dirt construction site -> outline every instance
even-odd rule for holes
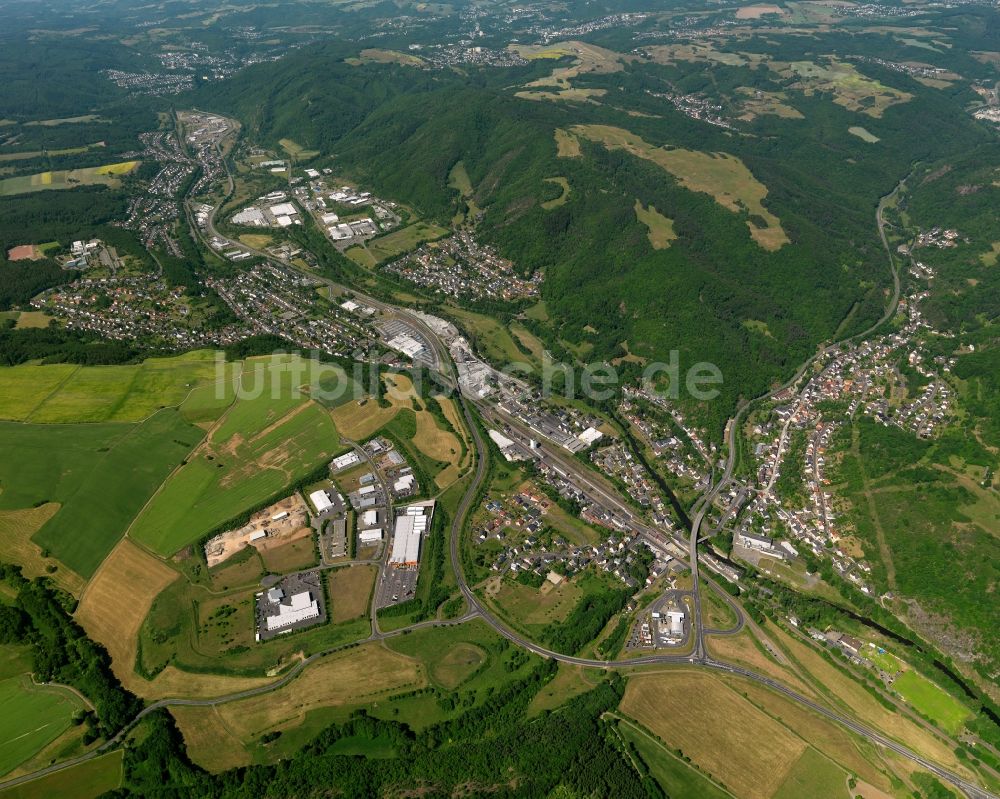
[[[206,561],[209,568],[216,566],[248,546],[252,546],[262,552],[301,538],[308,537],[312,532],[308,520],[307,508],[305,502],[299,494],[295,494],[253,515],[249,523],[241,528],[220,534],[209,540],[205,546]]]

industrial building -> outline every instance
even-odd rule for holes
[[[334,471],[340,471],[360,463],[360,459],[356,452],[351,451],[335,458],[331,462],[331,466]]]
[[[326,490],[316,490],[309,495],[310,500],[318,513],[323,513],[333,507],[334,504]]]
[[[361,529],[358,535],[359,543],[364,546],[371,546],[381,541],[383,536],[383,531],[380,527]]]
[[[268,600],[278,605],[278,614],[266,617],[266,625],[268,632],[284,628],[297,623],[319,617],[320,613],[318,602],[311,595],[309,591],[300,592],[289,597],[286,604],[282,588],[273,588],[268,591]]]
[[[419,561],[422,538],[426,532],[433,512],[434,501],[409,506],[396,517],[394,529],[392,551],[388,562],[396,567],[417,565]]]
[[[325,622],[326,615],[321,572],[317,569],[288,575],[273,582],[265,579],[265,590],[256,594],[256,640],[261,641]]]

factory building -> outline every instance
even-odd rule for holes
[[[268,631],[280,629],[296,623],[316,618],[320,615],[318,602],[312,598],[310,591],[305,591],[292,595],[286,603],[282,588],[271,588],[268,593],[268,599],[273,603],[278,604],[278,614],[266,616],[266,626]]]
[[[322,513],[334,506],[333,503],[328,494],[325,490],[318,490],[313,492],[309,496],[310,500],[318,513]]]
[[[433,512],[434,502],[431,502],[408,506],[395,520],[392,550],[389,559],[389,563],[395,566],[411,566],[419,563],[422,538],[426,532]]]

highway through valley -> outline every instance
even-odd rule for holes
[[[378,300],[352,288],[353,295],[384,313],[406,319],[433,345],[436,371],[454,389],[477,455],[473,478],[462,497],[449,529],[448,541],[451,566],[469,609],[462,617],[449,621],[431,620],[390,632],[381,632],[374,621],[369,637],[315,653],[299,662],[278,680],[260,687],[206,699],[165,698],[152,703],[142,710],[129,726],[99,748],[83,756],[13,779],[0,782],[0,789],[17,785],[88,760],[117,747],[136,723],[154,711],[175,706],[210,707],[264,695],[281,688],[300,676],[311,663],[367,642],[377,642],[423,628],[461,624],[478,617],[511,643],[544,658],[572,665],[604,669],[626,669],[667,664],[708,670],[758,683],[889,751],[904,757],[961,790],[969,799],[1000,799],[996,795],[919,755],[886,735],[798,693],[769,676],[710,657],[705,646],[705,635],[732,635],[741,631],[746,622],[741,606],[715,584],[699,575],[697,545],[701,528],[717,497],[731,484],[736,461],[738,431],[752,403],[743,406],[730,423],[726,440],[728,455],[723,472],[697,503],[686,541],[693,580],[691,594],[693,609],[688,654],[648,654],[625,659],[603,660],[564,654],[546,648],[508,627],[481,600],[466,579],[461,556],[463,533],[468,519],[480,497],[489,468],[489,456],[475,412],[484,419],[516,424],[515,420],[481,399],[474,405],[461,394],[447,346],[423,320],[406,309]],[[585,465],[548,447],[546,452],[574,481],[624,517],[644,535],[661,542],[667,537],[661,532],[645,526],[621,497]],[[730,630],[705,630],[702,620],[700,582],[704,578],[733,611],[738,623]],[[889,259],[895,291],[883,318],[869,330],[852,338],[865,336],[894,314],[900,292],[899,273],[884,232],[883,209],[904,185],[905,178],[879,205],[875,218]],[[796,383],[815,360],[843,342],[826,345],[798,369],[790,380],[761,399],[765,399]],[[213,214],[209,216],[206,234],[225,239],[215,228]],[[193,235],[205,238],[189,216]],[[254,254],[277,261],[271,254],[253,250]],[[327,284],[345,289],[331,280],[323,279]]]

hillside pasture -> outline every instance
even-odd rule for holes
[[[708,194],[721,206],[735,213],[749,215],[747,222],[752,237],[763,249],[771,251],[778,250],[790,241],[778,218],[769,212],[763,204],[768,192],[767,188],[757,180],[743,162],[737,157],[721,152],[709,153],[673,147],[655,147],[629,131],[621,128],[603,125],[576,125],[571,130],[579,136],[602,144],[610,150],[620,149],[640,158],[653,162],[672,175],[688,190]]]
[[[832,94],[834,103],[854,112],[863,113],[873,118],[881,118],[886,109],[894,105],[908,102],[913,99],[913,95],[886,85],[859,72],[854,65],[841,62],[831,58],[823,65],[809,61],[781,62],[776,61],[769,63],[769,67],[790,82],[789,86],[808,96],[818,93]]]
[[[848,132],[868,143],[878,143],[881,139],[876,136],[863,127],[859,126],[852,126],[848,128]]]
[[[671,242],[679,238],[674,230],[673,220],[660,214],[653,205],[646,207],[637,199],[634,208],[637,219],[647,227],[647,236],[651,246],[656,250],[660,250],[668,248]]]
[[[563,157],[568,158],[575,157],[579,157],[582,153],[580,146],[579,140],[576,136],[561,128],[556,128],[554,134],[555,141],[557,149],[557,157]]]

